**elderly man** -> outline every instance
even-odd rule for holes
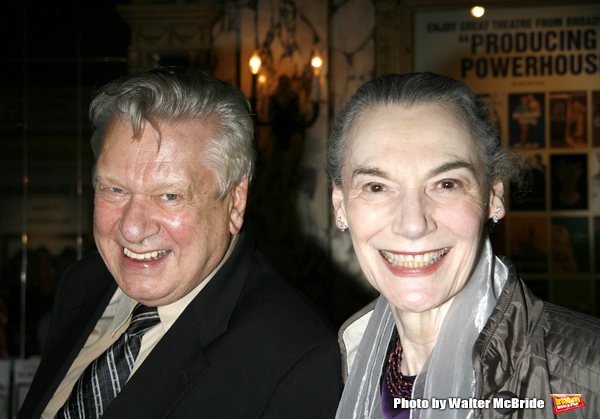
[[[253,129],[248,102],[240,91],[198,70],[166,68],[119,79],[105,86],[91,104],[90,115],[94,128],[92,146],[96,155],[94,233],[99,254],[74,265],[65,275],[58,290],[48,342],[36,376],[20,413],[20,417],[189,418],[308,418],[333,417],[341,391],[339,351],[332,331],[308,301],[288,285],[255,248],[253,241],[242,228],[248,190],[254,164]]]

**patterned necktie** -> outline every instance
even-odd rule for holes
[[[100,418],[104,412],[126,383],[132,370],[140,349],[142,336],[150,328],[160,321],[156,307],[147,307],[141,304],[137,304],[133,311],[130,324],[126,331],[102,354],[87,367],[75,385],[69,398],[58,412],[55,418]]]

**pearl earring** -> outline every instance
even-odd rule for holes
[[[498,213],[502,210],[502,208],[498,206],[495,211],[493,215],[492,216],[492,220],[494,224],[497,224],[499,221]]]
[[[348,227],[343,221],[341,217],[338,217],[337,220],[340,224],[339,228],[341,232],[345,232],[348,228]]]

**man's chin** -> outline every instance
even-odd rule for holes
[[[165,281],[155,281],[150,278],[146,277],[141,278],[138,276],[133,277],[129,276],[121,277],[116,282],[121,290],[129,297],[147,306],[156,306],[169,304],[177,299],[174,295],[172,291],[164,289]]]

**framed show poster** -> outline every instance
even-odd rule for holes
[[[528,191],[511,191],[502,239],[506,243],[496,248],[514,260],[522,277],[541,295],[551,301],[594,315],[600,315],[600,4],[592,2],[560,5],[534,1],[501,3],[502,7],[494,7],[495,1],[486,2],[486,13],[480,18],[473,18],[468,7],[458,8],[445,0],[419,7],[415,1],[409,1],[411,24],[412,54],[405,57],[413,63],[413,71],[429,71],[444,74],[464,82],[491,107],[493,119],[506,145],[520,152],[528,163],[531,179]],[[568,292],[564,290],[580,290],[584,292]]]

